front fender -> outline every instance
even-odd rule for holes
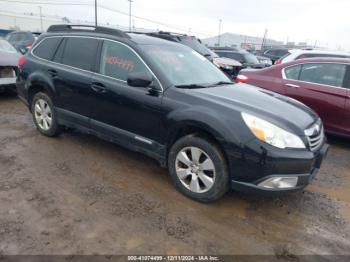
[[[191,106],[191,107],[178,110],[170,112],[167,116],[165,122],[165,128],[167,131],[167,141],[171,137],[173,133],[182,128],[190,126],[191,127],[196,127],[205,131],[215,137],[215,139],[219,141],[221,145],[226,146],[230,145],[241,146],[242,142],[246,142],[240,137],[239,130],[236,125],[238,121],[235,121],[235,116],[233,116],[228,119],[214,111],[202,106]],[[241,118],[240,113],[239,116]]]

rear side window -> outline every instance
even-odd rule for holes
[[[293,66],[291,67],[285,68],[285,75],[287,79],[296,80],[300,79],[299,78],[301,67],[301,65],[295,65],[297,66]]]
[[[326,63],[322,64],[304,64],[300,73],[300,80],[303,81],[327,85],[338,87],[343,87],[344,80],[347,66],[342,64],[335,64]]]
[[[134,52],[124,45],[114,42],[108,41],[104,41],[102,49],[100,65],[100,73],[104,75],[112,77],[120,80],[127,81],[128,74],[132,72],[147,72],[148,70],[144,64]]]
[[[61,40],[61,38],[57,37],[53,38],[47,38],[42,41],[33,51],[33,54],[39,57],[40,58],[48,60],[51,60],[57,48],[57,47]]]
[[[87,70],[92,70],[93,67],[96,61],[96,55],[98,44],[98,39],[87,38],[69,37],[66,41],[65,47],[62,59],[63,64],[82,69]]]

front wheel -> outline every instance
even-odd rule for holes
[[[185,195],[195,200],[203,202],[209,202],[217,200],[227,192],[229,185],[229,177],[226,162],[222,152],[218,146],[211,142],[203,138],[192,135],[190,135],[179,139],[172,147],[168,156],[168,166],[171,177],[177,189]]]

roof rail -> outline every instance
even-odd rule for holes
[[[52,25],[48,28],[47,32],[93,32],[107,34],[116,36],[124,38],[129,38],[131,37],[124,32],[124,31],[116,29],[105,27],[86,25],[78,25],[64,24],[60,24],[58,25]]]
[[[173,35],[178,36],[189,36],[186,34],[177,33],[166,31],[158,31],[159,34]]]

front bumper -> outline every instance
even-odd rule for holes
[[[322,164],[323,160],[327,155],[329,147],[329,144],[324,144],[318,152],[313,153],[314,157],[311,159],[304,160],[307,162],[310,162],[310,171],[307,173],[295,173],[298,168],[298,163],[301,160],[289,159],[285,159],[281,161],[277,158],[273,165],[275,170],[284,170],[284,173],[280,173],[265,175],[252,181],[243,181],[232,179],[231,184],[232,189],[238,191],[249,193],[255,193],[272,196],[277,195],[284,193],[294,192],[299,191],[306,187],[314,178],[317,174]],[[261,182],[273,177],[298,177],[298,182],[294,187],[282,188],[267,188],[259,185]],[[300,166],[301,170],[305,171],[305,166]],[[280,165],[284,165],[287,161],[289,166],[278,166]],[[288,170],[290,166],[291,170]],[[295,172],[288,172],[293,171]]]

